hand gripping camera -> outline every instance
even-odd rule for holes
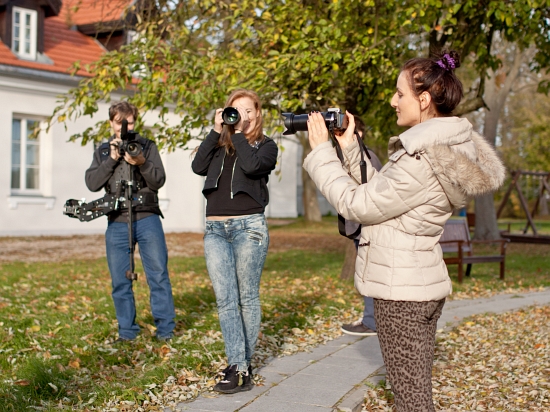
[[[321,112],[325,120],[325,123],[328,129],[332,131],[337,130],[346,130],[348,123],[345,113],[341,112],[339,108],[330,108],[325,112]],[[292,135],[299,131],[306,131],[308,130],[307,126],[308,114],[302,114],[298,115],[291,113],[281,113],[285,117],[284,121],[284,125],[287,130],[282,135]]]

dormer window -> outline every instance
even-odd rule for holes
[[[35,60],[37,52],[37,11],[18,7],[13,7],[12,42],[12,49],[19,57],[27,59]]]

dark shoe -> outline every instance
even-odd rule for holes
[[[155,336],[158,341],[163,342],[170,343],[173,338],[173,335],[171,334],[167,336],[161,336],[157,335]]]
[[[342,325],[341,330],[343,333],[356,336],[372,336],[377,334],[377,332],[365,326],[362,322],[362,319],[357,321],[349,324]]]
[[[223,378],[215,385],[213,389],[218,392],[226,394],[233,394],[244,390],[248,390],[252,389],[250,381],[246,388],[244,386],[246,376],[251,381],[251,377],[249,371],[243,372],[237,370],[237,365],[231,365],[222,371]]]
[[[242,391],[247,391],[252,390],[254,386],[252,368],[250,364],[249,366],[245,376],[244,374],[243,377]]]
[[[132,339],[121,337],[119,337],[111,344],[115,345],[127,343],[131,343],[134,339]]]

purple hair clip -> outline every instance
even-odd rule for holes
[[[455,60],[447,53],[445,53],[441,59],[435,62],[439,65],[439,66],[447,70],[454,69],[455,69],[456,65]],[[443,61],[444,58],[447,62],[447,66]]]

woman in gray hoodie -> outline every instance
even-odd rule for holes
[[[434,411],[431,389],[431,371],[433,363],[436,326],[446,298],[453,291],[439,242],[445,223],[455,209],[464,207],[471,197],[497,190],[504,180],[505,169],[493,147],[474,131],[470,121],[450,115],[463,97],[462,84],[453,71],[460,65],[458,53],[450,51],[433,58],[415,58],[405,64],[398,78],[396,92],[391,101],[397,115],[397,124],[408,128],[405,132],[389,140],[389,162],[378,172],[371,167],[367,170],[368,182],[361,185],[359,168],[360,154],[359,146],[353,138],[354,118],[348,114],[349,128],[338,140],[344,155],[343,168],[329,140],[329,134],[321,114],[311,113],[308,122],[309,139],[312,151],[304,161],[304,167],[328,201],[347,219],[363,223],[355,270],[355,286],[362,295],[374,298],[376,323],[383,356],[398,411]]]

